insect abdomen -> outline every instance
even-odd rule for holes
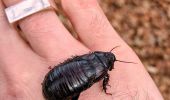
[[[44,95],[47,100],[68,100],[75,96],[76,97],[83,91],[87,89],[92,86],[95,82],[97,82],[102,79],[103,79],[106,74],[107,74],[108,70],[105,63],[107,62],[107,60],[104,55],[106,53],[100,52],[95,52],[93,53],[75,57],[66,61],[52,69],[46,76],[43,83],[43,91]]]
[[[80,61],[74,62],[71,62],[63,66],[58,66],[49,72],[50,73],[46,78],[46,82],[44,84],[44,89],[43,91],[46,98],[52,98],[47,100],[65,100],[76,94],[79,93],[84,90],[91,86],[92,81],[93,82],[95,74],[94,72],[95,70],[91,65],[90,67],[88,61],[84,60]],[[68,97],[67,98],[63,98],[66,97]],[[53,99],[54,98],[56,99]]]

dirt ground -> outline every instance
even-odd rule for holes
[[[136,52],[144,64],[146,68],[152,77],[159,88],[165,99],[166,100],[170,100],[170,0],[101,0],[100,3],[109,20],[113,26],[116,30],[121,36]],[[63,12],[59,9],[58,12],[60,18],[64,23],[66,27],[68,27],[71,32],[74,30],[70,28],[71,25],[67,19],[63,16]],[[56,0],[57,4],[58,7],[61,8],[60,1]]]

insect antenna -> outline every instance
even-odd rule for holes
[[[118,60],[114,60],[116,61],[126,63],[131,63],[136,64],[138,63],[132,62],[124,61]]]
[[[113,47],[110,51],[111,52],[115,49],[121,46],[115,46],[117,47]]]
[[[119,60],[114,60],[116,61],[126,63],[131,63],[136,64],[138,63],[132,62],[125,61]],[[121,46],[119,45],[114,47],[109,51],[111,52],[115,49]]]

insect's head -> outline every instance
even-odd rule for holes
[[[110,52],[106,52],[105,55],[105,56],[107,60],[106,62],[108,62],[106,64],[108,69],[109,69],[110,72],[112,70],[114,66],[113,65],[116,60],[116,58],[114,54]]]

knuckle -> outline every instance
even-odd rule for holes
[[[51,18],[50,20],[45,19],[47,18],[46,15],[47,12],[40,12],[42,13],[38,13],[34,16],[35,15],[31,16],[27,17],[27,18],[20,21],[20,23],[22,30],[23,30],[27,31],[26,35],[33,37],[40,37],[46,35],[44,36],[48,36],[50,35],[46,33],[55,33],[54,32],[55,28],[54,30],[55,26],[56,28],[55,23],[52,23],[54,19]],[[34,23],[29,23],[32,22]],[[50,34],[52,35],[54,34]]]
[[[37,28],[37,25],[34,25],[29,27],[29,32],[28,32],[24,35],[28,38],[44,38],[45,37],[47,39],[53,37],[55,37],[55,32],[53,32],[53,29],[52,31],[51,26],[45,25],[39,25]]]
[[[106,27],[107,29],[108,25],[104,19],[105,19],[102,15],[97,13],[98,12],[94,12],[94,13],[91,18],[89,28],[91,28],[91,31],[97,33],[95,32],[99,33],[103,32],[105,29]]]
[[[67,7],[71,7],[69,4],[71,3],[75,5],[74,7],[78,7],[79,9],[83,9],[92,8],[96,7],[98,4],[97,0],[71,0],[73,1],[67,0],[62,0],[62,4],[65,10],[66,9],[70,9]]]
[[[85,8],[91,7],[95,7],[97,4],[97,0],[77,0],[78,3],[81,7],[87,9]]]

